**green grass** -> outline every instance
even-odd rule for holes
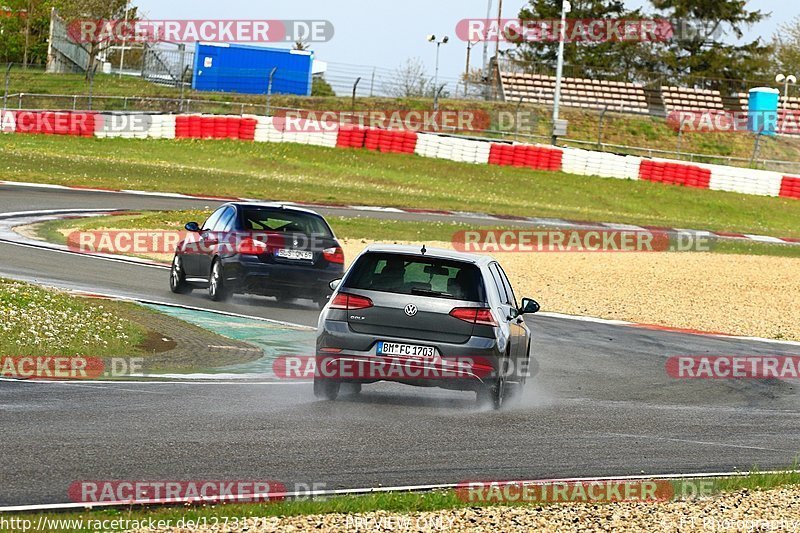
[[[352,217],[332,216],[327,218],[337,237],[347,239],[394,242],[399,241],[430,241],[450,242],[456,232],[467,230],[509,229],[512,225],[501,228],[494,226],[475,226],[461,223],[441,221],[397,221],[363,217]],[[100,218],[90,217],[83,219],[58,219],[37,224],[35,230],[39,237],[53,243],[66,244],[66,238],[59,230],[78,231],[90,231],[108,228],[124,230],[181,230],[186,222],[193,221],[201,223],[210,215],[211,211],[197,210],[186,211],[165,211],[134,213],[124,213]],[[724,240],[719,240],[712,243],[710,252],[743,255],[763,255],[789,257],[800,257],[800,246]]]
[[[0,173],[8,180],[100,187],[333,203],[417,207],[642,224],[767,234],[792,237],[799,236],[800,202],[791,199],[763,197],[662,185],[656,183],[574,176],[561,173],[483,165],[473,165],[400,154],[384,154],[362,150],[347,150],[290,144],[250,143],[231,141],[148,141],[117,139],[92,139],[29,135],[0,136]]]
[[[181,519],[222,525],[246,518],[257,518],[338,513],[352,514],[382,510],[391,512],[408,513],[497,505],[497,503],[471,502],[464,501],[453,489],[427,492],[402,492],[378,493],[350,496],[338,496],[321,499],[292,500],[247,504],[211,504],[191,506],[159,506],[145,507],[135,506],[55,513],[8,513],[0,516],[8,521],[13,518],[31,520],[35,525],[41,515],[62,520],[97,520],[110,519],[145,520],[171,520],[173,525]],[[690,496],[702,489],[704,496],[742,490],[766,490],[800,484],[800,474],[788,470],[775,474],[761,473],[757,471],[739,476],[685,480],[672,480],[673,493],[678,500],[683,495]],[[550,504],[542,502],[505,504],[526,507],[539,507]],[[66,527],[58,531],[85,531],[89,528]],[[0,531],[11,531],[0,527]],[[604,503],[598,505],[613,505]]]
[[[123,307],[128,304],[117,302],[89,300],[42,288],[29,284],[0,278],[0,354],[7,356],[94,356],[139,355],[144,353],[136,348],[145,338],[146,332],[135,323],[125,318]]]

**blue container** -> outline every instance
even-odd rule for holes
[[[311,95],[313,52],[261,47],[222,43],[198,43],[195,50],[194,61],[194,73],[192,79],[192,88],[199,91],[213,91],[261,94],[267,94],[270,73],[273,68],[277,69],[273,77],[271,90],[271,94],[293,94],[306,96]]]
[[[755,133],[761,133],[765,135],[776,135],[778,120],[778,107],[780,94],[779,90],[772,88],[760,87],[749,90],[748,108],[748,129]]]

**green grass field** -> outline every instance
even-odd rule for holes
[[[7,180],[122,189],[131,189],[329,203],[446,209],[520,215],[756,233],[787,237],[799,237],[800,201],[685,188],[645,182],[574,176],[555,172],[459,163],[402,154],[384,154],[362,150],[348,150],[290,144],[248,143],[233,141],[169,141],[83,138],[28,135],[0,135],[0,178]]]

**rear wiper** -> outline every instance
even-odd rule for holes
[[[453,295],[449,293],[444,292],[418,288],[412,288],[410,293],[417,295],[433,296],[438,297],[453,297]]]

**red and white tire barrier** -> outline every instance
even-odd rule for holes
[[[388,153],[401,153],[475,164],[484,164],[563,172],[576,175],[648,181],[666,184],[755,195],[800,199],[800,176],[784,175],[778,172],[708,164],[696,164],[664,159],[615,154],[586,150],[458,137],[441,134],[382,129],[345,124],[336,126],[305,121],[300,129],[280,118],[252,115],[234,115],[124,113],[64,111],[6,111],[0,118],[0,132],[109,138],[166,139],[232,139],[260,142],[280,142],[342,148],[356,148]]]

